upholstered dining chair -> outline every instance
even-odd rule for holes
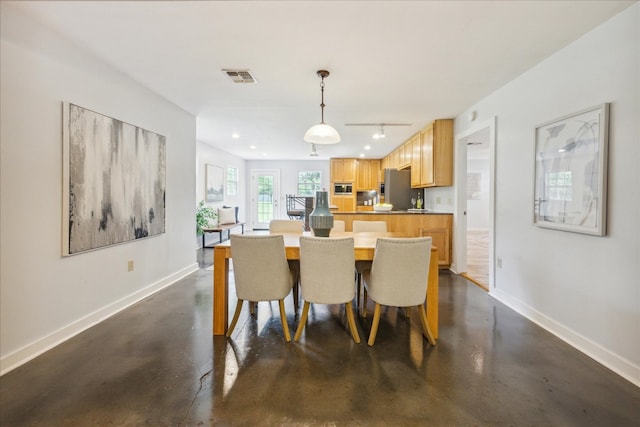
[[[334,220],[333,228],[331,229],[330,236],[331,234],[332,233],[344,233],[345,231],[345,221],[341,220]]]
[[[237,235],[233,234],[230,236],[234,278],[238,300],[233,318],[226,335],[230,337],[236,325],[244,301],[254,302],[278,300],[284,337],[287,342],[291,340],[285,312],[284,299],[292,289],[293,277],[288,265],[285,253],[284,239],[283,235]]]
[[[372,221],[354,220],[352,224],[352,230],[354,233],[367,232],[387,232],[387,225],[385,221]],[[360,299],[361,301],[362,279],[362,274],[371,268],[371,261],[357,261],[355,265],[357,282],[356,286],[357,290],[357,297],[356,302],[359,309],[361,306]]]
[[[381,305],[400,307],[416,307],[419,312],[424,334],[430,344],[435,345],[435,340],[427,322],[425,306],[432,241],[432,237],[418,237],[414,238],[377,238],[376,247],[371,269],[363,272],[365,288],[363,306],[366,313],[367,296],[375,302],[374,314],[368,342],[369,347],[374,345],[379,324]]]
[[[385,221],[372,221],[354,220],[352,223],[352,230],[354,233],[367,232],[387,232],[387,225]]]
[[[304,222],[300,220],[272,219],[269,224],[269,234],[302,234],[304,230]]]
[[[300,220],[272,219],[269,224],[269,234],[302,234],[304,230],[304,222]],[[299,273],[300,269],[298,260],[288,260],[289,266],[294,275],[293,297],[294,303],[294,309],[297,314],[299,306]]]
[[[300,281],[302,296],[304,303],[302,315],[293,341],[298,341],[303,330],[307,319],[310,303],[327,304],[345,304],[347,318],[352,337],[356,343],[360,343],[360,338],[355,323],[353,312],[352,301],[355,295],[355,287],[353,271],[354,265],[354,237],[333,238],[311,237],[302,236],[300,240]]]

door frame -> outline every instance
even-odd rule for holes
[[[454,247],[453,261],[451,270],[458,274],[466,272],[467,267],[466,260],[467,242],[467,218],[466,214],[467,208],[467,152],[466,139],[471,136],[485,129],[489,129],[489,172],[490,176],[489,193],[489,273],[488,284],[490,293],[495,286],[495,176],[496,116],[472,126],[468,129],[456,135],[454,139],[455,159],[455,180],[457,184],[455,188]]]
[[[275,178],[273,192],[273,218],[279,218],[280,212],[279,202],[280,200],[280,185],[281,173],[280,169],[250,169],[250,197],[251,225],[251,229],[256,229],[256,226],[262,223],[258,223],[257,194],[257,176],[262,175],[273,175]],[[263,230],[263,227],[259,228]]]

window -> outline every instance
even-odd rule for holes
[[[321,171],[299,171],[298,176],[297,195],[304,196],[315,196],[315,192],[321,190]]]
[[[227,167],[226,172],[226,184],[227,196],[237,196],[238,180],[238,175],[237,168],[233,167]]]

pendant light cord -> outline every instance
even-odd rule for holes
[[[321,105],[320,103],[321,109],[321,124],[325,124],[324,119],[324,106],[325,108],[324,99],[324,88],[325,86],[324,81],[324,77],[321,77],[321,81],[320,85],[321,89]]]

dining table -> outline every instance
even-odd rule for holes
[[[218,244],[214,248],[213,289],[213,335],[225,335],[228,327],[229,272],[229,261],[232,257],[231,242],[228,240]],[[435,338],[438,339],[438,248],[432,245],[431,249],[425,306],[428,324]],[[381,237],[410,237],[403,233],[385,232],[366,232],[362,233],[343,232],[339,233],[332,233],[330,238],[335,237],[354,237],[354,255],[356,261],[373,261],[377,239]],[[283,234],[286,258],[290,260],[300,260],[300,235],[312,236],[311,232],[305,232],[301,234]]]

